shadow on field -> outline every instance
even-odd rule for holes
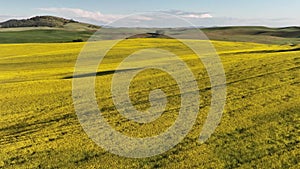
[[[98,76],[111,75],[109,74],[119,73],[131,71],[135,70],[139,70],[142,68],[134,68],[130,69],[126,69],[118,70],[113,70],[101,71],[94,73],[90,73],[84,74],[73,76],[68,76],[61,78],[64,79],[80,78],[90,77],[95,76],[95,75]]]

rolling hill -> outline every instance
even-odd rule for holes
[[[71,28],[75,28],[79,26],[86,29],[97,29],[100,27],[98,26],[79,22],[72,19],[68,19],[52,16],[37,16],[27,19],[23,19],[19,20],[13,19],[0,23],[0,28],[17,28],[32,27],[42,27],[61,28],[67,28],[65,29]]]
[[[37,16],[32,18],[19,20],[11,20],[0,23],[0,43],[45,43],[49,42],[53,43],[86,41],[92,35],[102,27],[94,25],[80,22],[74,20],[51,16]],[[300,44],[300,27],[295,27],[273,28],[253,26],[241,26],[239,27],[223,27],[199,28],[212,40],[230,41],[239,42],[252,42],[266,44],[285,44],[292,45]],[[114,31],[114,36],[119,37],[115,33],[119,31],[122,37],[125,31],[131,35],[127,38],[162,38],[172,37],[172,35],[178,35],[182,34],[187,35],[190,37],[195,37],[199,33],[196,29],[184,28],[163,28],[165,29],[158,28],[154,29],[144,28],[136,28],[131,30],[128,28],[105,28],[105,39],[111,39],[111,29],[119,29],[118,31]],[[153,36],[157,30],[158,30],[164,33]],[[140,32],[136,35],[132,36],[133,31]]]
[[[80,22],[70,19],[66,19],[58,17],[50,16],[37,16],[29,19],[16,20],[14,19],[0,23],[0,43],[43,43],[52,42],[50,43],[59,42],[67,42],[86,41],[94,32],[101,27],[94,25]]]
[[[29,19],[25,19],[19,20],[14,19],[6,21],[7,22],[0,23],[0,27],[5,28],[25,27],[38,27],[42,26],[53,27],[62,27],[66,24],[71,23],[76,23],[76,21],[66,19],[52,16],[37,16]]]
[[[203,30],[207,36],[211,39],[216,40],[235,41],[248,42],[252,42],[268,44],[299,44],[300,42],[300,27],[287,27],[279,28],[257,27],[250,27],[244,26],[246,27],[223,27],[207,28],[203,29]]]

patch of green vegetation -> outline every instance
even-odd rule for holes
[[[74,40],[81,39],[85,41],[94,33],[91,31],[78,31],[58,30],[28,30],[26,31],[11,31],[1,32],[0,30],[0,43],[52,43],[67,42],[71,42]]]
[[[197,141],[210,106],[210,83],[205,69],[202,64],[196,64],[193,53],[182,49],[173,39],[129,39],[118,46],[126,52],[121,53],[117,50],[109,52],[100,69],[96,79],[97,99],[104,116],[115,129],[125,134],[140,137],[150,136],[160,133],[173,124],[178,112],[178,89],[175,82],[168,75],[161,72],[152,70],[144,72],[135,78],[130,87],[130,94],[132,101],[138,109],[143,110],[148,106],[148,94],[153,88],[152,84],[159,84],[154,87],[160,88],[168,94],[168,100],[167,111],[153,123],[142,125],[127,120],[116,111],[108,93],[113,70],[125,55],[136,49],[162,47],[180,51],[179,55],[191,68],[196,77],[201,95],[200,111],[195,125],[192,130],[182,142],[164,154],[144,159],[133,159],[116,156],[99,147],[85,134],[78,121],[73,107],[72,96],[72,75],[78,54],[85,43],[43,44],[0,44],[0,51],[0,142],[0,168],[132,168],[298,168],[300,160],[300,106],[299,92],[300,78],[300,51],[294,49],[298,47],[236,42],[229,42],[213,41],[223,63],[227,78],[227,101],[222,120],[216,131],[208,141],[201,145]],[[98,42],[100,47],[108,42]],[[154,63],[156,60],[147,60]]]

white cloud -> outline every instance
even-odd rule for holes
[[[103,22],[105,23],[110,22],[119,18],[123,16],[117,15],[105,15],[101,13],[96,11],[97,12],[90,11],[74,8],[39,8],[39,10],[53,13],[65,16],[65,17],[78,18],[88,19],[91,20]]]
[[[53,14],[78,20],[98,24],[106,24],[127,16],[127,15],[108,14],[104,14],[98,11],[91,11],[75,8],[39,8],[40,11],[48,12],[49,14]],[[188,19],[199,19],[212,18],[214,17],[210,14],[206,12],[189,12],[178,10],[169,10],[167,11],[158,11],[160,12]],[[153,16],[149,15],[137,14],[138,15],[129,16],[126,21],[129,23],[127,24],[134,23],[146,22],[153,20],[157,20],[157,16],[153,15]]]
[[[210,13],[204,12],[189,12],[178,10],[169,10],[167,11],[159,11],[161,12],[169,14],[174,15],[185,18],[201,19],[208,18],[213,18],[213,17]]]
[[[209,14],[203,14],[199,15],[191,14],[187,14],[189,15],[185,15],[182,17],[191,18],[211,18],[213,17]]]
[[[106,14],[102,14],[101,12],[95,11],[89,11],[81,9],[75,8],[39,8],[39,10],[52,13],[57,14],[64,17],[68,17],[73,19],[77,19],[85,21],[90,21],[99,23],[100,21],[100,24],[104,24],[109,23],[121,18],[125,17],[126,15]],[[147,21],[152,19],[148,17],[139,16],[132,18],[136,21],[133,22],[143,21],[143,20]]]

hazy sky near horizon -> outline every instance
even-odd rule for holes
[[[53,15],[101,25],[109,23],[115,20],[134,13],[147,12],[153,12],[158,11],[182,17],[197,26],[216,26],[249,25],[258,25],[275,27],[290,26],[300,26],[300,0],[291,0],[287,1],[281,0],[254,0],[250,1],[242,0],[241,1],[235,0],[157,0],[112,0],[106,1],[102,0],[90,0],[86,1],[78,0],[53,0],[49,1],[35,0],[12,0],[3,2],[0,8],[0,22],[3,21],[14,18],[18,19],[31,17],[38,15]],[[155,19],[150,16],[134,18],[141,22],[146,22]],[[172,26],[172,21],[168,21],[168,26]]]

